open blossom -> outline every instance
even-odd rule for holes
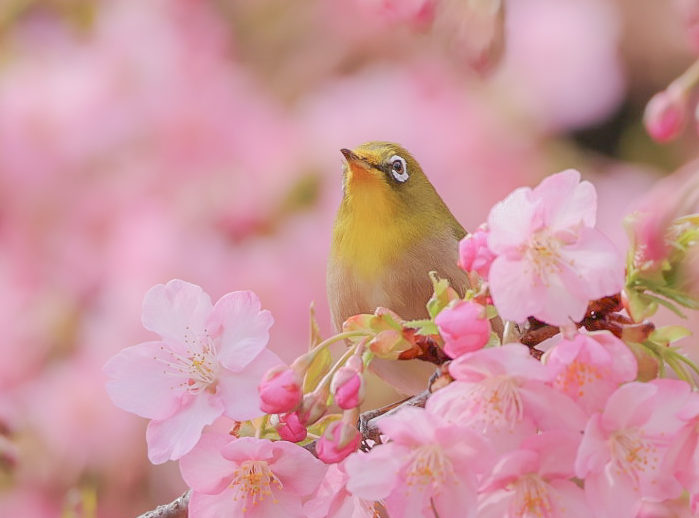
[[[587,416],[572,399],[550,386],[551,374],[540,362],[532,358],[527,347],[519,344],[510,345],[485,349],[459,357],[450,364],[449,372],[456,380],[433,394],[426,404],[428,410],[453,422],[461,424],[486,435],[497,451],[505,451],[517,446],[521,440],[541,429],[562,429],[578,432],[583,429]]]
[[[685,423],[680,417],[682,409],[687,403],[691,392],[688,384],[678,380],[659,379],[647,383],[633,382],[623,385],[611,395],[603,412],[593,415],[587,424],[575,463],[576,476],[585,479],[585,491],[595,516],[601,518],[634,518],[640,509],[643,498],[659,501],[679,496],[682,489],[668,465],[666,455],[678,432]]]
[[[594,227],[596,214],[596,191],[589,182],[580,182],[580,174],[574,170],[568,170],[545,178],[537,188],[519,188],[493,207],[488,218],[489,235],[488,247],[499,256],[492,263],[489,277],[491,293],[496,307],[503,318],[520,322],[531,316],[553,325],[563,325],[583,318],[589,301],[619,292],[624,285],[624,261],[612,242]]]
[[[475,516],[477,475],[487,470],[492,463],[492,453],[488,445],[480,435],[463,426],[448,422],[424,409],[408,407],[391,416],[382,418],[379,423],[380,431],[392,440],[373,448],[368,454],[356,453],[346,460],[345,467],[350,479],[346,486],[353,495],[368,500],[383,500],[389,515],[404,518],[419,518],[432,515],[433,506],[438,516],[446,518],[469,518]]]
[[[147,430],[148,454],[153,464],[180,458],[196,444],[204,427],[222,415],[238,420],[246,420],[261,415],[257,385],[265,371],[282,361],[266,348],[273,319],[268,311],[261,309],[257,296],[251,292],[233,292],[224,296],[213,306],[209,297],[200,287],[180,280],[173,280],[164,285],[156,285],[145,295],[142,318],[144,327],[159,334],[162,339],[126,348],[111,359],[103,369],[111,379],[105,388],[117,406],[151,420]]]
[[[699,393],[693,392],[689,401],[678,415],[685,423],[673,442],[668,455],[668,465],[672,466],[675,476],[691,496],[691,505],[694,516],[699,515]]]
[[[490,324],[487,318],[485,307],[475,302],[468,302],[462,301],[453,306],[444,309],[435,317],[435,322],[445,343],[444,350],[451,358],[456,358],[463,354],[483,348],[487,343],[490,336]]]
[[[588,413],[601,412],[608,398],[622,383],[634,380],[637,375],[637,360],[626,344],[607,331],[600,331],[588,335],[577,334],[571,339],[563,339],[547,354],[546,367],[554,374],[553,387],[573,398]]]
[[[592,516],[582,489],[570,480],[574,475],[574,462],[581,435],[573,432],[555,431],[548,431],[530,437],[523,441],[520,447],[503,455],[481,487],[478,512],[478,518],[528,518],[534,516],[552,518],[587,518]]]
[[[302,510],[303,503],[316,489],[323,478],[326,469],[324,464],[303,448],[285,441],[273,441],[248,437],[236,439],[226,434],[204,433],[195,448],[180,460],[180,469],[184,480],[193,491],[189,502],[189,518],[218,518],[226,516],[239,516],[247,518],[303,518],[306,514]]]
[[[303,508],[306,518],[375,518],[377,515],[374,508],[374,502],[357,497],[351,494],[346,487],[349,478],[345,470],[344,462],[329,466],[322,482],[314,494],[306,503]]]

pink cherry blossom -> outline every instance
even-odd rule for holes
[[[689,401],[678,415],[686,422],[674,440],[669,452],[667,465],[672,471],[677,479],[690,494],[692,511],[699,515],[699,394],[693,392]]]
[[[482,278],[487,279],[489,274],[490,267],[496,256],[488,247],[487,243],[488,235],[488,231],[481,227],[473,233],[468,235],[461,240],[459,244],[459,257],[458,266],[466,271],[474,271],[479,274]]]
[[[489,279],[494,304],[503,318],[520,322],[531,316],[553,325],[561,325],[582,319],[589,301],[619,292],[624,283],[624,261],[612,242],[595,228],[596,194],[594,187],[588,182],[580,182],[580,174],[574,170],[567,170],[544,179],[536,188],[519,188],[493,207],[488,218],[489,230],[488,247],[499,256],[492,263]]]
[[[587,518],[592,515],[582,489],[570,480],[574,475],[574,462],[581,435],[573,432],[555,431],[548,431],[530,437],[524,441],[518,449],[509,452],[502,456],[480,488],[478,518],[526,518],[532,516],[552,518]]]
[[[266,413],[281,413],[293,411],[300,403],[303,396],[303,391],[302,387],[303,381],[302,377],[291,368],[282,365],[271,369],[264,376],[258,387],[260,399],[260,408]]]
[[[664,142],[669,141],[677,137],[682,131],[686,124],[688,109],[686,95],[682,89],[671,85],[668,89],[658,92],[651,98],[646,107],[644,114],[644,123],[647,131],[652,138],[659,142]]]
[[[155,464],[180,458],[196,444],[204,427],[223,414],[240,421],[261,415],[257,384],[266,370],[281,362],[276,355],[266,349],[272,318],[268,311],[260,309],[258,297],[253,292],[233,292],[224,296],[213,306],[208,295],[198,286],[179,280],[172,280],[166,285],[155,285],[145,296],[143,308],[143,326],[161,336],[161,341],[147,342],[124,349],[105,364],[104,371],[111,379],[107,384],[107,392],[117,406],[151,420],[147,431],[148,453],[151,461]]]
[[[374,502],[354,496],[347,490],[346,486],[349,479],[343,463],[329,465],[322,482],[314,494],[304,505],[303,510],[307,518],[373,518],[377,516],[374,507]]]
[[[588,422],[575,462],[575,470],[577,477],[585,479],[585,491],[595,516],[601,518],[634,518],[639,510],[644,497],[657,501],[679,496],[683,489],[665,464],[668,449],[684,423],[680,417],[682,409],[687,402],[691,391],[687,383],[675,380],[659,379],[647,383],[633,382],[623,385],[610,396],[603,412],[593,415]]]
[[[626,344],[607,331],[588,334],[577,334],[571,339],[562,339],[547,355],[546,366],[554,374],[553,387],[574,399],[588,413],[601,412],[608,398],[622,383],[634,380],[637,374],[637,360]]]
[[[435,317],[435,322],[445,343],[444,350],[451,358],[456,358],[463,354],[483,348],[488,342],[491,328],[486,315],[485,307],[475,302],[466,302],[462,301],[453,306],[445,308]]]
[[[484,349],[459,357],[450,364],[449,372],[456,380],[446,387],[435,392],[425,406],[432,414],[439,414],[452,422],[462,424],[486,435],[497,451],[502,452],[517,446],[520,441],[538,430],[561,429],[579,432],[583,429],[587,416],[574,401],[550,386],[551,374],[540,362],[532,358],[527,347],[519,344]]]
[[[207,432],[202,435],[201,439],[191,452],[180,460],[180,469],[184,480],[193,491],[189,505],[189,518],[219,518],[223,516],[244,516],[248,518],[303,518],[302,504],[316,489],[325,475],[326,466],[304,448],[285,441],[272,441],[248,437],[233,439],[229,435]]]
[[[383,500],[390,516],[406,518],[420,518],[434,514],[432,508],[441,517],[474,517],[476,512],[476,493],[477,475],[486,471],[490,467],[492,453],[488,445],[480,435],[463,426],[448,422],[424,409],[408,407],[391,416],[380,419],[379,428],[391,440],[373,448],[369,453],[355,453],[344,463],[349,478],[347,488],[353,495],[368,500]]]

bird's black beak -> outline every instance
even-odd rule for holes
[[[361,158],[353,152],[350,150],[346,148],[342,148],[340,151],[348,162],[357,161],[361,160]]]

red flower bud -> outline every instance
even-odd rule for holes
[[[297,412],[293,412],[280,416],[280,421],[277,427],[277,431],[283,440],[291,442],[298,442],[304,440],[307,435],[307,428],[302,424]]]
[[[295,371],[288,367],[284,366],[279,366],[271,369],[266,373],[258,387],[261,402],[259,407],[267,414],[291,412],[300,404],[303,395],[302,386],[302,380]]]
[[[316,451],[318,458],[327,464],[336,463],[341,461],[358,449],[361,439],[361,435],[357,428],[347,423],[343,419],[330,424],[316,445]]]

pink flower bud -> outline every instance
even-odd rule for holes
[[[280,421],[277,427],[277,431],[283,440],[291,442],[298,442],[304,440],[307,435],[307,428],[302,424],[297,412],[293,412],[280,416]]]
[[[295,371],[288,367],[284,366],[279,366],[271,369],[266,373],[258,387],[261,402],[260,407],[267,414],[291,412],[300,404],[303,393],[302,390],[302,381],[299,375]]]
[[[336,463],[341,461],[358,449],[361,439],[361,435],[357,428],[341,420],[330,424],[316,445],[316,451],[318,458],[327,464]]]
[[[364,384],[362,375],[350,367],[346,366],[339,369],[335,374],[331,383],[331,390],[334,395],[335,403],[341,408],[346,410],[358,407],[362,402],[364,395]]]
[[[328,395],[327,390],[323,392],[313,392],[305,395],[297,412],[301,423],[307,426],[312,424],[319,420],[324,415],[327,410],[327,399]]]
[[[488,233],[486,230],[479,228],[474,233],[467,236],[459,242],[459,257],[458,266],[467,271],[476,271],[482,278],[487,279],[491,265],[496,256],[487,246]]]
[[[686,97],[684,93],[680,88],[670,85],[667,89],[655,94],[647,104],[644,115],[644,123],[647,131],[652,138],[659,142],[665,142],[673,139],[681,133],[684,127],[686,120]]]
[[[437,315],[435,322],[445,342],[444,351],[452,358],[456,358],[466,353],[483,348],[489,339],[491,329],[483,306],[474,302],[459,302],[455,306],[446,308]]]

